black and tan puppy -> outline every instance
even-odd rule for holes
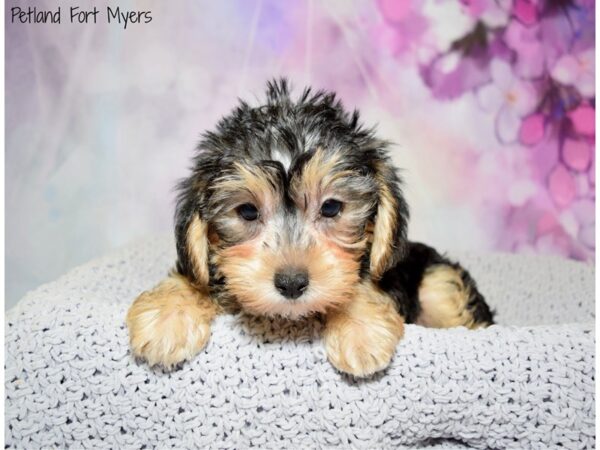
[[[388,366],[403,332],[404,323],[416,323],[431,327],[464,326],[474,328],[492,324],[492,314],[468,273],[427,246],[406,240],[408,209],[401,192],[400,180],[387,154],[386,143],[360,124],[357,111],[349,115],[332,93],[306,91],[296,100],[291,98],[285,80],[268,84],[267,103],[255,108],[243,103],[218,124],[216,131],[206,133],[198,148],[191,175],[180,184],[175,220],[178,260],[175,270],[155,288],[140,295],[129,309],[127,320],[133,353],[152,365],[173,366],[196,355],[209,340],[211,322],[217,314],[242,310],[250,314],[286,316],[293,319],[316,313],[325,314],[324,344],[331,363],[340,370],[358,376],[367,376]]]

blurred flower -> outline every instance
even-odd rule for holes
[[[587,169],[591,161],[592,154],[592,150],[589,144],[582,140],[576,140],[569,138],[563,142],[562,153],[563,161],[572,169],[578,171],[583,171]]]
[[[538,143],[543,139],[545,131],[545,115],[537,113],[539,114],[533,114],[529,116],[522,121],[519,133],[519,140],[522,144],[530,146]]]
[[[571,173],[561,164],[558,164],[550,174],[548,181],[548,188],[554,202],[560,207],[566,207],[575,199],[576,193],[576,188],[575,181]]]
[[[534,2],[527,0],[515,0],[513,8],[513,13],[516,18],[523,24],[528,26],[533,24],[537,22],[538,18],[538,13],[537,6]]]
[[[519,76],[527,78],[537,78],[542,76],[546,69],[546,46],[539,40],[540,27],[527,27],[517,21],[513,21],[507,28],[504,37],[504,39],[509,48],[515,51],[517,57],[514,66],[515,71]]]
[[[490,76],[488,67],[489,63],[489,58],[485,54],[480,57],[472,56],[463,57],[457,50],[452,52],[442,55],[435,59],[428,65],[422,67],[421,73],[425,82],[429,87],[436,98],[446,100],[457,98],[465,92],[478,87],[486,83],[490,80]]]
[[[417,50],[421,39],[424,35],[428,27],[428,23],[421,13],[417,3],[411,0],[404,0],[399,2],[394,0],[378,0],[377,4],[380,12],[385,21],[387,26],[381,27],[382,26],[375,27],[372,31],[373,36],[377,42],[390,50],[392,54],[396,56]]]
[[[454,99],[467,92],[478,88],[491,80],[490,69],[490,62],[495,58],[510,59],[510,51],[497,33],[491,33],[481,21],[471,32],[453,43],[449,52],[439,55],[428,65],[422,66],[421,73],[425,82],[430,88],[435,97],[441,99]]]
[[[532,84],[517,78],[512,71],[510,65],[504,61],[498,60],[493,60],[490,65],[490,69],[493,82],[481,88],[477,93],[480,105],[487,111],[494,113],[495,117],[495,126],[498,139],[503,143],[515,142],[520,131],[522,118],[532,112],[537,102],[536,92]]]
[[[587,136],[591,136],[595,135],[595,109],[587,104],[583,104],[568,113],[568,117],[569,117],[573,125],[575,131],[579,134]]]
[[[566,85],[573,86],[585,97],[593,97],[595,94],[595,76],[594,72],[595,66],[595,53],[593,48],[576,54],[565,54],[559,59],[553,68],[551,74],[554,79],[559,82]]]
[[[467,7],[469,14],[474,18],[479,20],[487,26],[493,28],[505,26],[508,23],[512,4],[512,0],[463,0],[463,2]]]
[[[439,53],[444,53],[448,51],[453,43],[467,34],[475,27],[475,20],[468,12],[466,7],[458,1],[436,0],[424,0],[422,3],[422,13],[428,20],[429,25],[427,39],[427,44],[434,48]]]
[[[544,185],[544,190],[547,192],[546,182],[549,174],[559,162],[560,158],[560,149],[559,140],[555,130],[550,129],[551,127],[547,124],[547,129],[544,134],[544,137],[538,142],[527,149],[529,163],[527,169],[533,178],[539,184]]]
[[[529,78],[539,78],[544,76],[553,68],[560,57],[570,52],[572,43],[577,43],[581,40],[574,31],[572,26],[569,22],[569,16],[566,12],[562,12],[548,16],[541,16],[527,23],[515,19],[505,28],[504,39],[508,47],[516,53],[516,59],[514,63],[515,71],[520,77]]]

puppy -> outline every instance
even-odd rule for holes
[[[323,342],[330,362],[339,370],[361,378],[386,368],[403,333],[404,323],[415,323],[430,327],[483,327],[492,323],[492,314],[468,272],[427,246],[406,240],[408,209],[401,191],[401,182],[387,154],[387,144],[361,125],[357,111],[348,114],[333,93],[305,91],[298,99],[291,98],[286,80],[268,83],[266,104],[254,108],[243,102],[230,114],[219,122],[215,131],[205,133],[194,159],[191,175],[180,183],[175,216],[175,232],[178,260],[172,273],[155,288],[140,295],[126,314],[132,352],[151,364],[170,368],[195,356],[209,341],[211,321],[218,314],[242,310],[249,314],[297,318],[318,313],[325,316]]]

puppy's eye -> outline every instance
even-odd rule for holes
[[[333,199],[328,199],[322,204],[321,209],[321,214],[322,216],[330,218],[338,215],[341,210],[343,205],[340,201]]]
[[[256,220],[259,216],[259,212],[255,205],[250,203],[246,203],[239,206],[237,209],[238,214],[246,221],[252,221]]]

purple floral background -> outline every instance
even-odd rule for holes
[[[10,24],[10,7],[57,8],[57,1],[6,1],[6,221],[7,307],[27,291],[62,274],[71,267],[142,236],[171,230],[175,181],[186,174],[189,158],[201,131],[211,127],[240,97],[258,103],[267,79],[285,74],[298,91],[306,84],[337,91],[348,108],[359,108],[366,123],[377,124],[380,136],[395,143],[391,153],[406,182],[405,192],[411,208],[410,237],[446,250],[501,251],[558,255],[590,262],[594,260],[595,160],[595,97],[595,2],[587,0],[386,0],[371,1],[255,0],[165,2],[152,0],[126,2],[122,8],[151,11],[152,23],[123,26],[106,23],[103,0],[94,3],[102,11],[97,24]]]
[[[465,96],[484,114],[493,119],[493,136],[487,137],[498,147],[493,154],[473,162],[472,171],[485,171],[488,166],[497,168],[490,182],[502,186],[496,196],[498,219],[504,223],[498,231],[497,248],[517,252],[555,253],[577,259],[592,260],[594,253],[594,195],[595,104],[594,1],[504,0],[464,0],[460,3],[445,2],[432,6],[432,2],[380,0],[378,4],[387,24],[374,30],[392,50],[395,58],[405,58],[417,66],[421,77],[431,92],[433,101],[454,102]],[[453,15],[460,24],[452,26],[452,31],[437,33],[435,27],[447,27]],[[472,194],[481,195],[489,186],[478,186]]]

